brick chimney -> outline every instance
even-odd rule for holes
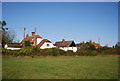
[[[92,44],[92,40],[91,40],[88,42]]]
[[[30,36],[28,35],[27,33],[26,37]]]
[[[62,44],[65,40],[66,39],[62,39]]]
[[[35,34],[35,32],[32,32],[32,36],[36,35]]]
[[[81,42],[84,43],[84,41]]]

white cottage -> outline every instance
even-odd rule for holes
[[[10,44],[5,44],[4,48],[10,50],[18,50],[22,48],[23,46],[19,43],[14,43]]]
[[[35,46],[36,44],[36,47],[41,48],[39,49],[52,48],[57,47],[53,45],[52,42],[47,39],[44,39],[40,36],[39,35],[35,35],[35,32],[32,32],[32,36],[30,36],[26,35],[26,36],[22,41],[21,43],[24,43],[24,41],[29,40],[31,45],[31,46]]]
[[[77,51],[77,48],[74,42],[75,41],[65,41],[63,38],[63,40],[55,43],[54,45],[61,49],[65,51],[69,50],[73,50],[71,51],[75,52]]]

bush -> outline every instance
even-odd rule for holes
[[[67,52],[66,50],[65,56],[74,56],[75,54],[72,50],[68,50]]]
[[[118,50],[116,49],[109,49],[107,50],[102,50],[101,53],[103,55],[118,55]]]
[[[66,52],[60,49],[56,48],[48,48],[50,49],[46,49],[47,55],[52,56],[57,56],[64,55]]]
[[[27,40],[24,42],[25,46],[26,47],[27,47],[31,46],[30,42],[31,41]]]
[[[2,50],[2,54],[5,55],[10,55],[17,56],[19,52],[19,50],[7,50],[3,48]]]
[[[87,50],[86,53],[87,56],[95,56],[99,54],[96,50]]]
[[[83,50],[79,49],[76,53],[76,55],[83,56],[94,56],[98,55],[98,52],[95,50]]]
[[[58,48],[54,48],[44,49],[40,49],[36,47],[24,47],[26,48],[22,48],[19,50],[7,50],[3,48],[2,49],[2,54],[5,55],[20,56],[33,56],[31,57],[38,56],[72,56],[76,55],[81,56],[95,56],[99,54],[104,55],[117,55],[118,53],[118,49],[116,48],[107,49],[101,50],[101,52],[100,54],[98,50],[88,50],[82,49],[76,50],[78,51],[74,53],[72,50],[64,51]]]
[[[21,56],[32,56],[39,55],[40,49],[35,47],[27,47],[20,49],[19,54]]]

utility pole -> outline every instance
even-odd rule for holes
[[[37,42],[36,35],[36,28],[35,26],[35,30],[34,39],[34,44],[36,48],[36,40]]]
[[[100,36],[98,40],[99,46],[100,44]],[[100,45],[99,47],[99,54],[100,52]]]
[[[24,26],[24,37],[25,39],[26,28]]]
[[[24,37],[23,40],[25,38],[26,28],[24,26]],[[25,47],[25,41],[23,41],[23,47]]]

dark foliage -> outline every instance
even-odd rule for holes
[[[24,42],[25,46],[26,47],[27,47],[31,46],[30,42],[31,41],[27,40]]]

